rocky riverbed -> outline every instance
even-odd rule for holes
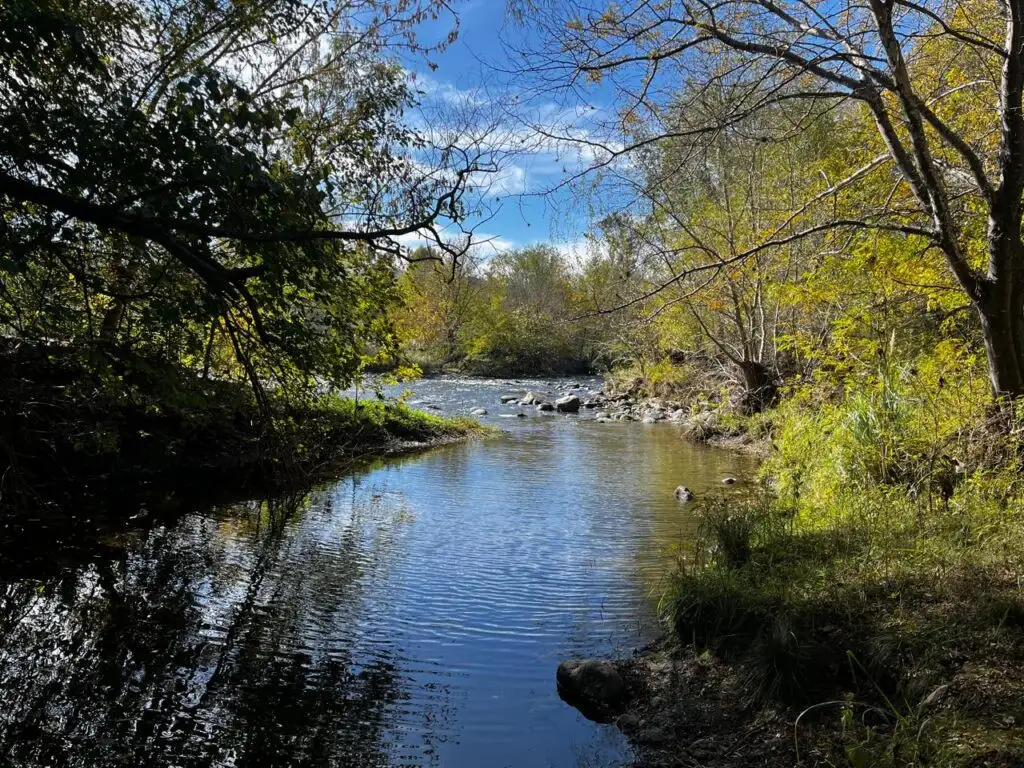
[[[684,436],[695,441],[761,455],[768,450],[768,442],[761,437],[748,434],[734,424],[725,422],[719,410],[705,404],[694,404],[668,398],[645,397],[635,391],[619,392],[589,388],[577,382],[570,382],[549,390],[514,391],[515,381],[509,381],[509,393],[501,396],[500,402],[508,411],[507,415],[526,416],[529,412],[577,414],[600,423],[615,423],[670,424],[679,428]]]
[[[588,389],[578,384],[570,384],[554,392],[529,391],[521,395],[513,394],[502,396],[501,403],[510,406],[529,406],[541,411],[553,411],[567,413],[590,412],[595,420],[601,422],[623,421],[648,423],[669,422],[685,425],[691,418],[691,413],[682,403],[665,401],[659,398],[642,398],[626,393],[613,393]]]

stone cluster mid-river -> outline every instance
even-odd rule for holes
[[[688,445],[670,425],[600,424],[587,415],[564,415],[500,405],[500,395],[555,390],[556,382],[441,379],[412,384],[413,399],[447,414],[488,408],[482,420],[502,429],[500,435],[376,464],[298,497],[189,509],[95,540],[32,524],[5,521],[0,544],[0,752],[12,766],[437,766],[451,768],[620,765],[630,756],[615,728],[590,723],[558,699],[554,670],[564,658],[625,653],[657,635],[655,590],[693,529],[692,513],[673,498],[673,489],[682,483],[700,493],[719,487],[723,475],[750,475],[750,458]],[[528,418],[504,418],[523,410]]]

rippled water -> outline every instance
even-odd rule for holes
[[[700,492],[718,487],[724,474],[748,475],[752,467],[744,457],[687,446],[670,425],[598,424],[586,416],[551,416],[497,403],[500,394],[556,385],[550,382],[446,381],[420,382],[412,398],[453,414],[483,405],[502,435],[379,464],[300,497],[195,510],[97,541],[66,541],[41,556],[9,528],[3,542],[4,565],[0,607],[0,751],[16,766],[547,766],[612,766],[628,760],[627,748],[614,728],[589,723],[557,698],[554,669],[566,657],[625,653],[656,635],[653,590],[692,529],[692,519],[671,495],[680,482]],[[501,418],[523,410],[529,418]]]

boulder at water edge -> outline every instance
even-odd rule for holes
[[[609,722],[625,710],[630,700],[629,690],[625,680],[614,663],[609,661],[592,659],[567,661],[561,663],[558,667],[556,675],[558,693],[563,700],[578,709],[586,718],[600,722]]]
[[[555,402],[555,406],[558,411],[564,413],[577,413],[581,406],[581,401],[579,397],[573,394],[557,399]]]

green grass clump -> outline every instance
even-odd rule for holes
[[[405,404],[378,400],[357,400],[331,395],[325,395],[303,409],[291,412],[300,424],[304,420],[318,420],[329,430],[335,430],[356,436],[378,440],[396,439],[411,441],[423,441],[457,437],[483,431],[483,427],[476,421],[463,417],[444,417],[414,409]]]
[[[655,397],[689,401],[706,400],[711,392],[717,388],[717,384],[710,385],[707,374],[694,364],[673,362],[666,357],[655,362],[638,361],[616,367],[605,377],[605,388],[612,392],[628,392],[639,397]]]

